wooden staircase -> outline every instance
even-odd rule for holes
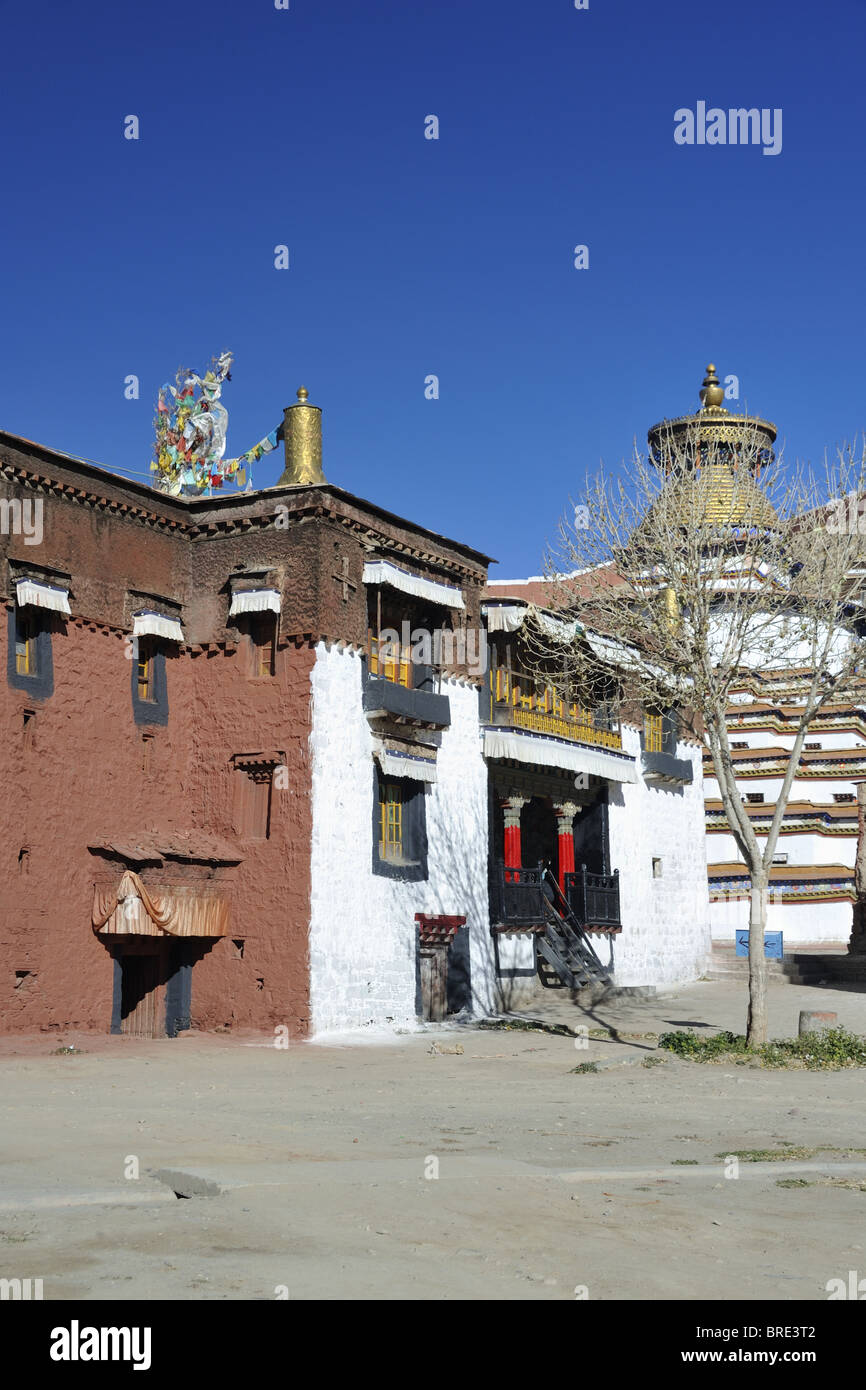
[[[554,876],[547,870],[543,879],[548,890],[543,899],[545,931],[536,935],[536,960],[538,975],[542,985],[548,988],[568,988],[576,990],[592,986],[609,986],[613,980],[611,970],[601,962],[581,925],[569,907]]]

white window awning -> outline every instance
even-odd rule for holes
[[[439,605],[462,610],[465,606],[461,589],[412,574],[386,561],[371,561],[364,565],[363,578],[364,585],[386,585],[406,593]]]
[[[17,579],[16,584],[16,600],[19,607],[34,606],[45,608],[71,616],[67,589],[42,582],[28,579]]]
[[[180,622],[176,619],[164,614],[151,610],[144,610],[133,615],[133,637],[150,636],[157,636],[172,641],[183,643],[185,639]]]
[[[636,760],[628,755],[520,731],[492,729],[484,729],[483,753],[485,757],[496,759],[512,759],[519,762],[559,768],[575,772],[595,775],[609,781],[626,783],[637,782],[639,778]]]
[[[417,780],[430,783],[437,782],[436,760],[385,749],[377,749],[374,754],[383,773],[387,776]]]
[[[527,610],[524,606],[508,605],[483,605],[482,614],[487,618],[487,627],[489,632],[505,632],[509,633],[519,630],[526,617]]]
[[[272,588],[233,592],[229,613],[229,617],[245,614],[271,611],[277,614],[281,613],[281,599],[279,591]]]
[[[531,616],[545,635],[555,642],[570,643],[578,636],[584,635],[583,625],[575,620],[564,620],[556,618],[538,609],[532,605],[495,605],[491,604],[482,606],[482,611],[486,618],[489,632],[516,632],[523,624]]]

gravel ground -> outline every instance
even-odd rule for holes
[[[652,1038],[572,1038],[541,1031],[430,1027],[417,1033],[338,1038],[278,1051],[265,1037],[197,1034],[150,1042],[90,1035],[1,1039],[2,1183],[0,1190],[0,1278],[42,1278],[45,1299],[369,1299],[827,1299],[826,1282],[866,1266],[866,1143],[862,1070],[822,1073],[695,1065],[657,1053]],[[546,1022],[639,1035],[687,1025],[742,1029],[745,1003],[741,984],[709,981],[654,1000],[620,999],[586,1013],[552,991],[530,1013]],[[771,991],[772,1033],[795,1034],[799,1008],[833,1008],[848,1027],[866,1033],[866,995],[784,985]],[[806,1150],[793,1161],[725,1164],[736,1150],[784,1150],[788,1144]],[[62,1043],[75,1043],[82,1055],[50,1055]],[[586,1060],[602,1064],[599,1073],[573,1073]]]

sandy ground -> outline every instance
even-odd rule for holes
[[[549,1033],[433,1027],[413,1034],[337,1039],[278,1050],[265,1038],[193,1034],[153,1043],[90,1035],[1,1040],[2,1186],[0,1190],[0,1278],[42,1278],[45,1299],[330,1299],[737,1299],[825,1300],[827,1281],[866,1266],[866,1155],[844,1151],[865,1146],[864,1072],[814,1073],[696,1065],[658,1054],[651,1039],[576,1041]],[[742,1028],[745,1003],[741,984],[705,982],[654,1000],[619,1000],[588,1015],[552,991],[532,1014],[556,1022],[642,1034],[685,1025]],[[866,1034],[866,995],[782,985],[771,991],[772,1033],[792,1035],[800,1008],[833,1008],[848,1027]],[[782,1149],[786,1143],[839,1149],[779,1164],[740,1163],[738,1177],[726,1178],[724,1156],[738,1149]],[[590,1059],[603,1063],[601,1072],[574,1074],[573,1067]],[[82,1055],[49,1055],[62,1042],[82,1047]],[[804,1185],[779,1187],[778,1180],[796,1176]]]

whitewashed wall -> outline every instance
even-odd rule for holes
[[[856,858],[857,836],[856,831],[852,834],[843,836],[824,836],[813,833],[779,835],[776,852],[787,854],[787,867],[815,865],[840,864],[853,868]],[[709,863],[727,863],[741,861],[740,852],[731,834],[715,832],[707,836],[707,855]],[[766,836],[758,835],[758,842],[762,850],[766,842]]]
[[[710,944],[709,908],[701,750],[681,741],[676,756],[693,763],[693,783],[681,789],[642,782],[611,787],[609,810],[611,868],[619,869],[623,929],[613,946],[616,985],[667,985],[699,978],[706,968]],[[639,732],[627,726],[623,728],[623,749],[640,759]],[[661,877],[653,877],[653,858],[661,859]]]
[[[751,749],[759,750],[771,747],[790,750],[793,746],[795,735],[790,732],[778,732],[773,729],[759,729],[742,730],[732,725],[728,729],[729,738],[734,742],[745,743]],[[820,744],[822,749],[828,751],[833,750],[859,748],[864,746],[864,739],[859,734],[841,729],[817,730],[808,734],[806,742]]]
[[[815,945],[845,947],[851,934],[853,905],[850,900],[807,903],[773,902],[771,897],[767,914],[767,931],[783,931],[783,946],[785,953],[806,945]],[[736,930],[749,928],[749,904],[747,899],[735,900],[713,901],[710,905],[712,940],[729,945],[733,943]]]
[[[833,797],[835,793],[851,793],[853,789],[851,778],[858,775],[853,767],[847,778],[836,775],[812,778],[794,778],[788,801],[810,801],[814,804],[834,805]],[[739,777],[738,785],[743,796],[750,792],[762,792],[767,805],[775,804],[783,784],[783,776],[767,776],[755,778]],[[707,777],[704,783],[704,794],[708,800],[721,800],[718,783],[715,777]]]
[[[492,1007],[494,971],[487,905],[487,771],[479,747],[477,690],[454,681],[443,682],[442,693],[449,695],[452,724],[443,733],[438,758],[438,779],[426,792],[429,879],[407,884],[372,874],[373,739],[362,706],[362,663],[359,654],[318,644],[312,678],[312,731],[310,739],[313,819],[311,869],[310,974],[313,1033],[372,1025],[405,1025],[416,1020],[415,912],[466,915],[470,933],[471,975],[474,1007],[483,1013]]]

